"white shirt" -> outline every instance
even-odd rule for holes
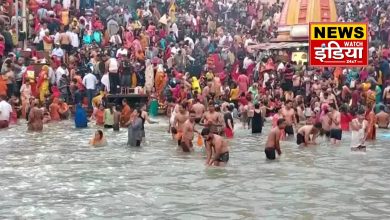
[[[55,73],[56,83],[58,86],[59,84],[59,82],[63,74],[67,75],[68,76],[66,69],[65,71],[61,66],[59,67],[58,67]]]
[[[64,52],[63,49],[59,48],[54,48],[52,52],[52,57],[53,55],[58,57],[61,58],[64,56]]]
[[[94,90],[96,89],[96,85],[98,82],[96,76],[91,73],[88,73],[88,74],[84,76],[83,81],[83,83],[86,88],[87,89]]]
[[[108,68],[110,73],[117,73],[119,68],[119,65],[117,59],[113,58],[110,58],[109,62],[109,66]]]
[[[3,100],[0,103],[0,121],[9,121],[10,117],[11,112],[12,114],[12,109],[11,105],[7,102]]]
[[[39,34],[39,41],[42,41],[44,36],[46,35],[46,33],[45,35],[46,31],[50,31],[46,28],[46,29],[41,28]]]
[[[72,32],[71,33],[70,31],[66,33],[69,35],[71,41],[71,45],[76,48],[78,48],[80,44],[78,35],[76,33]]]
[[[126,48],[121,48],[117,50],[116,56],[118,59],[119,55],[126,56],[127,56],[128,52]]]

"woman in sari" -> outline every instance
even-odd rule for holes
[[[37,86],[39,93],[39,99],[42,103],[45,101],[45,97],[49,92],[49,82],[48,77],[49,67],[46,65],[44,65],[39,75]]]
[[[75,117],[75,127],[78,128],[85,128],[89,125],[88,124],[87,114],[84,108],[82,108],[81,104],[77,104],[76,106]]]
[[[28,131],[32,131],[39,132],[43,130],[43,112],[38,106],[39,101],[38,100],[34,100],[32,103],[32,107],[29,113],[28,127]]]
[[[162,96],[164,87],[165,87],[166,82],[165,79],[165,72],[164,74],[162,65],[159,65],[157,69],[157,71],[155,77],[155,86],[156,92],[158,97]]]
[[[123,106],[120,116],[120,123],[121,127],[127,127],[126,123],[130,120],[131,114],[131,109],[127,103],[127,102],[124,98],[122,101],[122,106]]]
[[[30,82],[28,79],[21,87],[20,91],[21,95],[21,102],[22,106],[21,111],[22,118],[26,118],[26,115],[27,109],[29,105],[29,101],[31,97],[32,94]]]
[[[373,110],[373,108],[371,104],[368,104],[366,107],[365,119],[368,121],[367,131],[367,135],[366,140],[375,140],[376,138],[376,116]]]
[[[132,119],[129,120],[129,122],[127,122],[128,128],[128,141],[127,145],[135,147],[133,146],[139,147],[141,143],[142,139],[142,134],[143,122],[144,120],[141,115],[142,115],[142,111],[139,109],[138,109],[134,111]]]

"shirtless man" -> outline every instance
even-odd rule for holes
[[[383,100],[386,105],[389,105],[390,103],[390,82],[387,81],[387,85],[388,84],[386,88],[384,89],[383,94]]]
[[[216,112],[215,110],[215,106],[212,104],[209,105],[209,109],[208,111],[204,113],[202,120],[201,120],[206,127],[209,127],[211,132],[217,134],[219,130],[217,126],[221,126],[220,117],[220,113]]]
[[[310,144],[314,144],[315,146],[316,142],[315,141],[318,135],[319,135],[322,128],[322,124],[319,122],[318,122],[313,125],[305,125],[300,128],[297,133],[297,145],[302,146],[307,146]],[[313,137],[312,138],[309,136],[313,135]]]
[[[71,43],[71,39],[69,35],[64,31],[62,31],[59,36],[59,42],[61,46],[61,48],[67,52],[68,53],[70,53],[72,48]]]
[[[292,107],[292,102],[291,100],[287,100],[285,104],[285,106],[282,110],[282,114],[286,122],[285,133],[292,136],[294,135],[294,130],[293,126],[296,127],[297,123],[295,110]]]
[[[183,152],[189,152],[193,151],[193,146],[192,142],[194,137],[194,132],[197,132],[194,128],[195,125],[196,115],[195,111],[191,110],[189,113],[189,117],[185,122],[183,125],[183,133],[181,142],[180,147],[182,148]]]
[[[227,145],[227,143],[221,136],[211,133],[210,129],[208,128],[204,128],[201,133],[201,134],[205,141],[207,159],[206,157],[206,165],[211,166],[211,165],[218,166],[222,166],[226,165],[229,159],[229,149]]]
[[[177,134],[178,144],[178,146],[181,146],[181,142],[183,133],[183,125],[186,121],[188,118],[188,113],[186,110],[184,105],[182,104],[183,105],[179,105],[179,109],[175,116],[173,126],[174,124],[174,130],[172,130],[172,133]]]
[[[376,115],[378,127],[381,128],[387,129],[390,122],[390,116],[389,114],[385,112],[385,106],[381,105],[380,108],[380,112],[377,114]]]
[[[280,147],[280,144],[281,130],[283,130],[286,126],[285,120],[281,118],[282,119],[278,119],[277,123],[277,127],[272,128],[268,136],[264,152],[265,152],[266,156],[266,158],[270,160],[274,160],[276,158],[275,151],[277,152],[279,156],[282,154]]]
[[[316,93],[317,96],[320,96],[321,90],[321,85],[318,80],[318,78],[315,78],[315,81],[312,86],[312,91]]]
[[[196,97],[194,100],[194,104],[192,106],[191,111],[192,109],[195,113],[195,123],[199,124],[200,123],[202,118],[205,111],[205,106],[199,102],[199,101]]]
[[[341,123],[340,125],[341,116],[340,112],[336,109],[336,105],[334,103],[330,103],[329,106],[329,113],[330,122],[329,120],[330,130],[330,135],[331,143],[334,144],[338,144],[341,140],[342,136]]]

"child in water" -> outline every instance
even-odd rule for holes
[[[94,147],[101,147],[107,145],[107,142],[103,135],[103,131],[102,130],[98,130],[96,131],[94,136],[90,142],[90,144]]]

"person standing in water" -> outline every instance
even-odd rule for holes
[[[342,138],[342,131],[340,121],[341,123],[341,116],[340,112],[336,109],[336,105],[334,103],[330,103],[329,106],[329,110],[330,122],[329,120],[330,128],[330,135],[331,143],[334,144],[339,144]]]
[[[254,111],[252,119],[252,134],[258,133],[262,133],[263,122],[262,113],[260,109],[260,104],[258,103],[257,102],[254,106]]]
[[[33,101],[31,110],[30,110],[29,114],[28,127],[28,131],[34,131],[39,132],[43,130],[43,111],[39,108],[38,107],[39,99],[38,101],[37,99]]]
[[[142,139],[142,130],[143,118],[141,117],[142,111],[139,109],[138,109],[133,112],[134,116],[126,123],[128,127],[128,141],[127,145],[129,146],[133,146],[140,147],[140,146]]]
[[[211,165],[218,166],[222,166],[226,165],[229,160],[229,149],[226,141],[220,136],[211,132],[209,128],[208,129],[207,127],[202,130],[201,134],[204,140],[205,140],[206,152],[207,157],[206,158],[206,165],[211,166]]]
[[[386,129],[388,128],[390,121],[390,116],[389,114],[385,112],[385,106],[382,105],[379,107],[380,111],[376,116],[377,123],[379,128]]]
[[[85,109],[84,109],[80,103],[79,102],[76,106],[75,116],[74,121],[75,119],[75,127],[78,128],[86,128],[88,125],[87,113]]]
[[[114,122],[114,106],[110,104],[109,104],[105,110],[104,111],[103,116],[104,128],[113,128]]]
[[[294,134],[294,127],[296,127],[297,123],[295,110],[292,107],[292,102],[291,100],[287,100],[283,109],[282,110],[282,114],[286,122],[285,133],[285,134],[293,136]]]
[[[195,123],[199,124],[201,120],[201,118],[202,118],[205,111],[205,106],[201,103],[199,101],[196,97],[194,100],[194,104],[193,104],[191,109],[195,112],[196,120],[195,118]]]
[[[181,149],[182,147],[183,152],[192,152],[193,150],[193,143],[192,143],[194,136],[194,132],[196,132],[194,128],[195,125],[196,115],[195,111],[191,110],[189,113],[189,117],[185,122],[182,127],[183,131],[182,139],[180,145]]]
[[[277,123],[277,127],[272,128],[268,136],[264,152],[265,152],[266,158],[270,160],[274,160],[276,157],[275,151],[277,152],[279,156],[283,153],[282,152],[280,148],[280,143],[281,131],[285,129],[286,125],[285,119],[281,118],[282,119],[278,119]]]
[[[322,123],[320,122],[318,122],[313,125],[305,125],[300,128],[297,132],[297,142],[296,140],[297,145],[302,146],[307,146],[311,144],[315,145],[316,143],[315,141],[319,134],[320,134],[322,127]]]
[[[183,133],[183,125],[189,117],[185,107],[182,103],[179,107],[178,112],[175,114],[175,118],[174,119],[172,133],[175,134],[176,134],[176,138],[178,142],[178,146],[181,146],[181,142]]]
[[[365,118],[365,114],[364,110],[358,111],[357,118],[353,119],[351,123],[351,128],[352,132],[351,137],[351,150],[354,151],[364,151],[366,150],[366,146],[364,144],[367,136],[367,132],[368,122]]]
[[[7,102],[5,100],[5,96],[0,95],[0,129],[4,128],[8,128],[10,119],[10,116],[13,110],[12,111],[12,106]]]
[[[115,131],[119,131],[120,129],[120,116],[121,118],[120,106],[116,106],[114,113],[114,119],[113,130]]]

